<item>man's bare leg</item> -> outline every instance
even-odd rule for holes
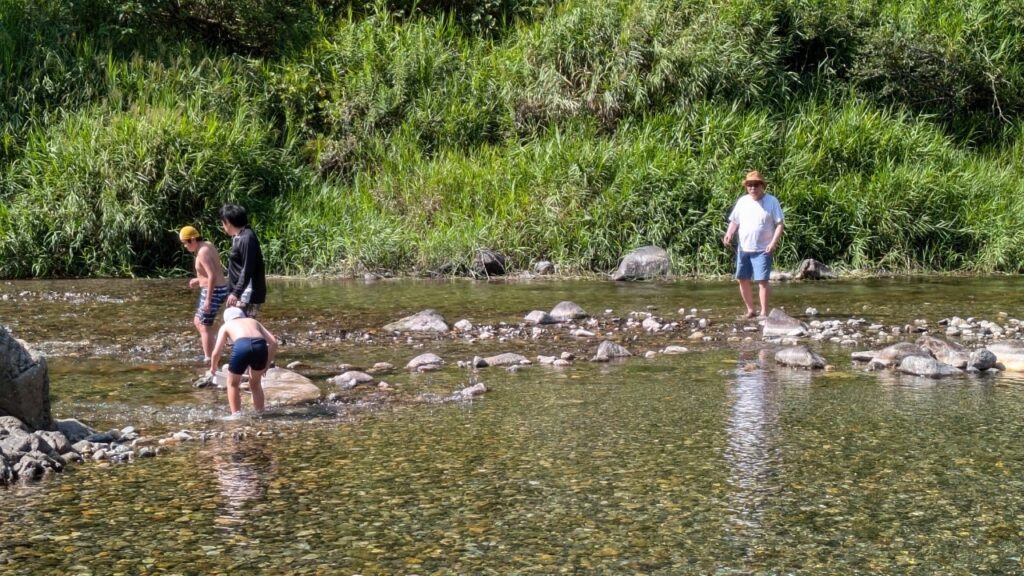
[[[759,289],[759,298],[761,310],[760,315],[766,317],[767,317],[769,309],[768,308],[768,304],[770,292],[769,283],[768,281],[758,281]]]
[[[750,279],[738,279],[741,297],[746,307],[746,318],[752,318],[756,314],[754,306],[752,290],[752,284]]]

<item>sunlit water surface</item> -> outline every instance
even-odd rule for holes
[[[47,482],[2,490],[0,572],[14,574],[244,574],[689,574],[1007,574],[1024,572],[1024,382],[1010,375],[939,383],[864,372],[850,365],[848,348],[816,346],[838,369],[817,373],[777,368],[754,343],[690,343],[681,333],[665,341],[690,346],[691,353],[600,365],[581,361],[563,370],[531,365],[516,374],[490,368],[473,377],[453,361],[500,352],[593,354],[599,339],[544,341],[390,340],[374,331],[387,322],[428,307],[478,324],[517,323],[526,313],[570,298],[593,314],[650,310],[670,320],[691,307],[714,322],[732,322],[740,308],[734,285],[724,281],[621,284],[598,282],[364,282],[275,280],[262,320],[286,340],[281,363],[299,359],[326,393],[332,366],[387,361],[399,366],[426,350],[443,355],[451,365],[442,372],[385,376],[409,400],[421,393],[449,394],[479,377],[492,391],[471,403],[379,402],[362,411],[356,402],[291,409],[247,425],[268,435],[187,444],[152,459],[117,465],[83,463]],[[9,282],[0,286],[0,322],[48,353],[56,417],[77,417],[101,429],[132,424],[148,435],[180,429],[236,431],[240,425],[217,420],[225,411],[223,392],[191,389],[198,349],[190,318],[194,296],[178,281]],[[774,302],[797,314],[814,305],[824,318],[862,317],[886,325],[959,315],[993,319],[1022,316],[1019,278],[859,280],[778,286]],[[371,331],[370,344],[347,336]]]

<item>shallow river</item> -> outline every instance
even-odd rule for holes
[[[1024,572],[1024,380],[1010,375],[936,382],[864,371],[849,362],[850,347],[813,344],[836,368],[816,373],[779,368],[758,354],[758,340],[688,340],[689,329],[658,337],[614,335],[638,356],[607,365],[587,362],[602,338],[575,338],[553,327],[544,338],[397,340],[378,330],[383,324],[428,307],[475,324],[517,324],[526,313],[572,299],[593,315],[626,317],[633,310],[679,321],[679,308],[728,327],[742,309],[734,285],[725,281],[620,284],[592,281],[479,282],[275,280],[261,321],[286,340],[278,364],[302,360],[304,373],[340,400],[284,410],[244,423],[219,421],[226,412],[224,393],[189,386],[201,370],[190,314],[195,296],[182,281],[11,282],[0,284],[0,322],[48,355],[54,416],[78,418],[101,430],[132,424],[147,436],[185,429],[263,432],[178,446],[157,457],[126,464],[79,463],[48,482],[0,489],[0,572],[7,574],[801,574],[1004,574]],[[777,286],[774,302],[797,316],[813,305],[823,319],[856,317],[891,326],[961,315],[1000,321],[1024,317],[1022,278],[881,279]],[[528,356],[574,352],[578,360],[568,368],[529,366],[515,373],[492,367],[472,375],[454,362],[509,350]],[[400,367],[384,378],[394,389],[341,392],[325,382],[343,362],[366,368],[381,360]],[[444,395],[480,380],[491,390],[469,403],[420,402],[424,393]],[[430,350],[449,362],[441,372],[410,374],[400,370],[410,358]],[[642,353],[669,344],[685,345],[690,353],[644,359]]]

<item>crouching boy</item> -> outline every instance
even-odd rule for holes
[[[224,324],[219,330],[211,358],[210,368],[212,373],[216,373],[221,355],[228,340],[233,343],[231,355],[228,363],[227,386],[228,401],[231,414],[230,418],[237,418],[241,416],[241,405],[240,387],[242,375],[249,369],[249,384],[255,411],[260,414],[264,409],[264,396],[261,383],[264,373],[274,360],[278,345],[276,338],[257,320],[245,317],[241,308],[229,307],[223,312]]]

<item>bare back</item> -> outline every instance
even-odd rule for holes
[[[274,339],[273,335],[262,326],[257,320],[249,318],[238,318],[224,324],[220,330],[233,342],[245,338],[263,338],[269,341]]]
[[[212,287],[217,287],[226,285],[227,281],[224,274],[223,266],[220,260],[218,250],[208,241],[203,241],[201,246],[196,253],[195,264],[196,274],[201,286]]]

